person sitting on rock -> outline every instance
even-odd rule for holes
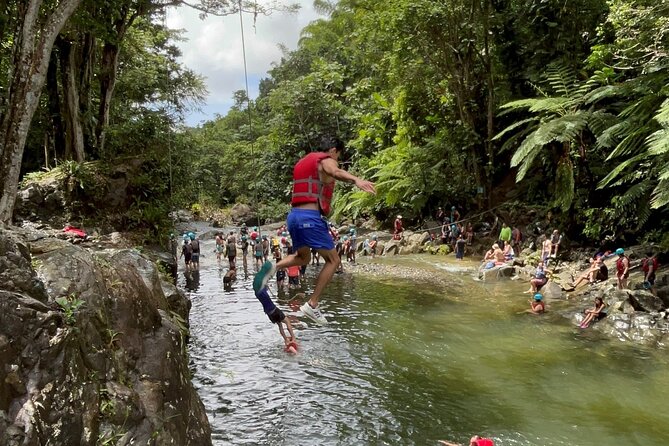
[[[544,262],[540,261],[538,264],[533,277],[530,281],[530,289],[525,292],[528,293],[537,293],[548,281],[547,273],[548,274],[552,272],[544,267]]]
[[[594,308],[583,310],[586,316],[579,326],[579,327],[583,329],[587,328],[592,321],[597,321],[602,319],[607,316],[606,308],[606,304],[601,297],[596,297],[594,303]]]
[[[512,260],[514,256],[514,251],[511,243],[506,243],[503,250],[504,257],[506,261]]]
[[[588,282],[591,284],[608,279],[608,269],[599,255],[593,260],[591,265],[589,269],[579,276],[577,280],[572,284],[570,284],[570,289],[567,291],[572,291],[576,288],[583,282]]]
[[[502,265],[506,263],[506,261],[504,253],[500,247],[496,242],[492,247],[493,249],[493,254],[496,267]]]

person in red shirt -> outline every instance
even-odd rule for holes
[[[644,289],[649,289],[653,295],[656,295],[655,284],[656,276],[656,272],[659,266],[658,261],[653,251],[648,251],[645,257],[642,261],[642,269],[644,273],[644,284],[643,282]]]
[[[618,283],[618,289],[622,290],[627,288],[627,284],[629,276],[629,259],[624,253],[624,248],[618,248],[615,253],[619,257],[616,262],[616,266]]]
[[[398,214],[396,220],[395,218],[394,226],[394,230],[393,239],[396,240],[401,240],[403,231],[403,227],[402,216]]]

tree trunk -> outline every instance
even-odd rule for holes
[[[79,108],[83,130],[85,150],[87,154],[92,155],[96,147],[96,142],[94,116],[94,112],[92,112],[91,85],[91,81],[93,77],[93,70],[95,58],[96,41],[92,33],[88,32],[81,36],[79,47],[80,49],[80,67],[78,75],[79,95]]]
[[[58,39],[57,44],[60,51],[61,82],[63,87],[63,113],[65,121],[66,137],[65,136],[66,148],[65,153],[67,159],[72,159],[78,162],[83,162],[85,158],[85,153],[83,132],[79,107],[79,96],[77,80],[75,77],[76,66],[78,66],[77,50],[76,45],[71,42],[64,39]]]
[[[54,159],[63,157],[65,152],[65,141],[64,130],[61,115],[61,107],[59,94],[58,75],[58,58],[55,52],[52,52],[47,72],[47,77],[46,81],[48,96],[48,107],[51,124],[51,138],[47,141],[53,150],[54,154]]]
[[[105,136],[109,121],[111,102],[115,85],[118,65],[119,47],[115,44],[107,42],[104,46],[102,52],[101,70],[99,75],[100,89],[100,101],[96,131],[97,147],[101,156],[103,156],[105,147]]]
[[[43,11],[44,22],[39,23],[42,0],[29,0],[25,5],[25,12],[19,21],[14,44],[14,58],[9,78],[7,107],[0,120],[0,222],[9,223],[12,219],[21,168],[21,163],[28,131],[31,121],[39,102],[39,97],[46,81],[46,74],[54,41],[64,25],[79,5],[82,0],[62,0],[50,13]]]

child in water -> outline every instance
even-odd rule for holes
[[[281,335],[284,341],[285,346],[284,348],[286,352],[293,354],[297,353],[298,347],[292,325],[289,320],[285,315],[274,303],[271,299],[267,287],[255,294],[256,296],[261,303],[264,311],[272,323],[277,324]],[[286,329],[283,328],[285,323]]]
[[[537,293],[534,295],[534,299],[529,300],[531,307],[528,311],[529,312],[533,314],[541,314],[545,312],[545,305],[543,301],[543,297],[541,293]]]

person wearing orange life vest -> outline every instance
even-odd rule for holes
[[[336,180],[352,183],[365,192],[375,194],[376,190],[373,183],[362,179],[339,168],[338,161],[344,148],[343,142],[335,139],[323,138],[320,152],[309,153],[297,162],[294,168],[291,204],[292,208],[287,219],[288,230],[292,239],[295,253],[287,256],[276,265],[277,268],[288,268],[292,266],[308,264],[311,258],[311,249],[315,249],[325,262],[318,276],[310,299],[300,307],[304,315],[321,324],[327,323],[327,319],[322,314],[318,305],[319,299],[325,287],[333,276],[340,262],[326,221],[323,217],[329,214]],[[273,274],[274,266],[271,262],[266,262],[254,278],[253,287],[257,296],[266,292],[266,283]]]
[[[625,256],[623,248],[618,248],[614,253],[619,256],[616,262],[617,277],[618,283],[618,289],[622,290],[627,288],[627,284],[629,276],[629,257]]]

